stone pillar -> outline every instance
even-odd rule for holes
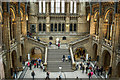
[[[2,50],[2,10],[0,12],[0,53]],[[2,9],[2,3],[0,0],[0,9]]]
[[[116,74],[116,69],[117,63],[116,65],[117,61],[116,63],[117,56],[116,49],[117,51],[118,42],[119,38],[118,40],[119,36],[119,14],[117,12],[115,15],[114,23],[113,36],[112,41],[113,51],[111,60],[111,64],[110,64],[112,68],[112,75],[110,76],[115,77],[116,77],[117,73]]]
[[[49,7],[49,2],[47,2],[47,6],[46,19],[46,32],[50,32],[50,26],[49,22],[50,24],[50,18],[49,13],[50,9],[49,11],[50,7],[49,9],[50,5]]]
[[[22,67],[22,63],[20,61],[20,56],[22,56],[21,47],[21,20],[19,8],[21,6],[17,5],[16,7],[17,11],[16,16],[16,27],[17,27],[16,31],[17,37],[16,35],[17,47],[17,63],[18,63],[17,67]],[[19,5],[19,2],[18,3]]]
[[[98,38],[99,36],[98,45],[99,43],[98,48],[98,50],[97,50],[99,57],[99,63],[98,61],[99,66],[103,65],[103,61],[102,50],[102,44],[103,40],[102,42],[103,37],[103,33],[104,25],[103,27],[104,23],[104,19],[103,16],[100,16],[99,21],[99,33]]]
[[[5,50],[7,50],[6,57],[6,62],[7,60],[6,64],[7,68],[5,68],[6,74],[5,73],[6,78],[11,78],[11,74],[9,73],[11,73],[10,62],[10,53],[9,55],[10,51],[10,30],[9,17],[9,13],[7,11],[7,3],[4,3],[3,9],[4,9],[3,17],[4,15],[3,19],[4,17],[3,22],[4,22],[3,27],[3,37],[4,35],[3,40],[5,42],[3,42],[5,45]]]
[[[93,17],[95,16],[91,15],[90,26],[90,35],[92,35],[93,36],[95,31],[95,27],[94,18]]]
[[[65,28],[66,32],[69,32],[69,27],[70,23],[69,25],[70,21],[70,14],[69,16],[70,12],[70,2],[66,2],[67,7],[65,8],[67,8],[66,11],[67,9],[66,16],[66,26],[65,24],[66,30]]]
[[[23,24],[22,22],[23,25],[22,26],[23,36],[27,36],[27,26],[26,15],[24,15]]]
[[[80,33],[84,33],[89,32],[89,26],[87,26],[86,13],[86,6],[85,2],[81,2],[80,5],[80,9],[78,21],[78,28],[77,32]]]
[[[29,10],[30,8],[29,13],[29,17],[28,24],[29,22],[28,29],[29,33],[30,31],[30,26],[31,24],[35,24],[36,30],[37,33],[38,31],[38,19],[36,15],[38,14],[38,5],[36,3],[32,2],[30,2],[30,6]]]

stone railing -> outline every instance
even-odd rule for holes
[[[45,59],[44,66],[47,66],[47,59],[48,51],[48,47],[45,47]]]
[[[98,41],[99,39],[100,38],[96,35],[92,37],[93,40]]]
[[[90,35],[86,35],[86,36],[75,41],[70,42],[69,45],[71,46],[76,44],[84,40],[85,40],[89,39]]]
[[[105,39],[103,39],[103,45],[105,45],[109,47],[112,47],[112,41]]]
[[[39,41],[36,39],[31,38],[27,37],[27,39],[35,42],[38,43],[43,44],[41,45],[47,46],[48,44],[47,43],[43,41]]]
[[[72,64],[72,69],[76,70],[75,69],[75,66],[76,64],[74,60],[74,57],[71,45],[70,47],[70,52]]]

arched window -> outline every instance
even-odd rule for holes
[[[55,31],[57,31],[57,24],[55,24]]]
[[[78,2],[74,1],[74,13],[76,13],[77,9],[77,3]]]
[[[42,13],[42,4],[41,3],[43,2],[39,1],[39,13]]]
[[[46,11],[46,3],[47,2],[43,1],[43,13],[47,12]]]
[[[51,0],[51,13],[54,13],[54,0]]]
[[[39,2],[39,13],[45,13],[46,11],[46,4],[45,0],[42,1],[44,2],[40,1]]]
[[[72,31],[72,24],[70,24],[70,31]]]
[[[51,30],[53,33],[53,24],[51,24]]]
[[[70,13],[73,13],[73,1],[70,1]]]
[[[43,23],[43,31],[46,31],[46,25],[47,24]]]
[[[62,6],[61,7],[61,13],[65,13],[65,1],[63,0],[61,2]]]
[[[56,13],[60,13],[60,0],[56,0]]]
[[[42,31],[42,27],[40,22],[39,27],[39,31]]]
[[[61,24],[59,22],[59,26],[58,31],[61,31]]]
[[[62,31],[65,31],[65,24],[63,22],[62,27]]]
[[[77,26],[78,25],[74,24],[74,31],[76,31]]]

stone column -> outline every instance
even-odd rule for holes
[[[80,5],[80,9],[78,21],[78,28],[77,32],[80,33],[84,33],[89,32],[89,26],[87,26],[86,13],[86,6],[85,2],[81,2]]]
[[[69,16],[70,12],[70,2],[66,2],[67,7],[65,8],[67,8],[66,17],[66,26],[65,24],[66,30],[65,28],[66,32],[69,32],[69,28],[70,24],[69,25],[70,21],[70,14]]]
[[[18,63],[17,67],[22,67],[22,63],[20,61],[20,56],[22,56],[21,47],[21,20],[20,13],[19,9],[20,11],[19,7],[20,9],[19,3],[18,1],[18,5],[16,7],[17,10],[15,11],[17,11],[16,16],[16,27],[17,27],[16,31],[17,37],[16,35],[17,47],[17,63]]]
[[[47,2],[47,6],[46,19],[46,32],[50,32],[50,20],[49,11],[50,11],[49,8],[50,10],[49,6],[49,2]]]
[[[23,36],[27,36],[27,26],[26,15],[24,15],[24,17],[22,25]]]
[[[2,11],[0,13],[0,53],[2,50]],[[0,0],[0,8],[2,9],[2,2]]]
[[[103,27],[104,23],[104,19],[103,16],[100,16],[99,21],[99,33],[98,38],[99,36],[98,45],[98,50],[97,51],[99,56],[99,60],[98,64],[99,66],[103,65],[103,61],[102,50],[102,44],[103,40],[102,42],[103,37],[103,33],[104,25]]]
[[[95,16],[91,15],[90,28],[90,35],[92,35],[93,36],[95,31],[95,27],[94,18],[93,17]]]
[[[3,27],[3,37],[4,35],[3,40],[5,42],[3,42],[5,45],[5,50],[7,50],[6,55],[6,62],[7,60],[6,64],[7,68],[5,68],[6,74],[5,73],[6,77],[7,78],[11,78],[11,74],[9,73],[11,73],[10,62],[10,30],[9,17],[9,12],[7,10],[7,3],[4,3],[3,9],[4,9],[3,17],[4,15],[3,19],[4,17],[3,22],[4,22]]]
[[[30,26],[31,24],[35,24],[36,30],[37,33],[38,31],[38,20],[37,16],[38,12],[38,5],[36,3],[32,2],[30,2],[30,8],[29,13],[29,17],[28,24],[29,22],[28,29],[29,33],[30,31]]]

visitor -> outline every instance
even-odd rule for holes
[[[61,80],[61,76],[59,76],[59,80]]]
[[[101,68],[101,76],[103,72],[103,65]]]
[[[49,42],[50,47],[52,44],[52,42]]]
[[[89,61],[91,61],[91,55],[89,58]]]
[[[37,69],[39,65],[37,61]]]
[[[68,57],[69,63],[71,60],[71,56],[69,54]]]
[[[32,68],[31,67],[31,62],[29,67],[31,71]]]
[[[68,58],[66,56],[65,60],[68,61]]]
[[[45,78],[49,79],[49,74],[51,74],[47,71],[46,75],[47,73],[47,77]]]
[[[90,80],[91,76],[91,72],[88,73],[89,79]]]
[[[86,75],[88,73],[88,69],[89,69],[87,65],[86,67]]]
[[[58,43],[58,49],[60,49],[60,43]]]
[[[31,75],[33,78],[34,80],[35,73],[36,72],[32,71]]]
[[[63,59],[62,57],[63,63],[65,60],[65,55],[63,55]]]
[[[29,68],[30,65],[30,62],[27,63]]]
[[[84,64],[82,68],[82,73],[84,73],[84,68],[85,70]]]
[[[34,63],[34,68],[36,68],[36,63]]]

